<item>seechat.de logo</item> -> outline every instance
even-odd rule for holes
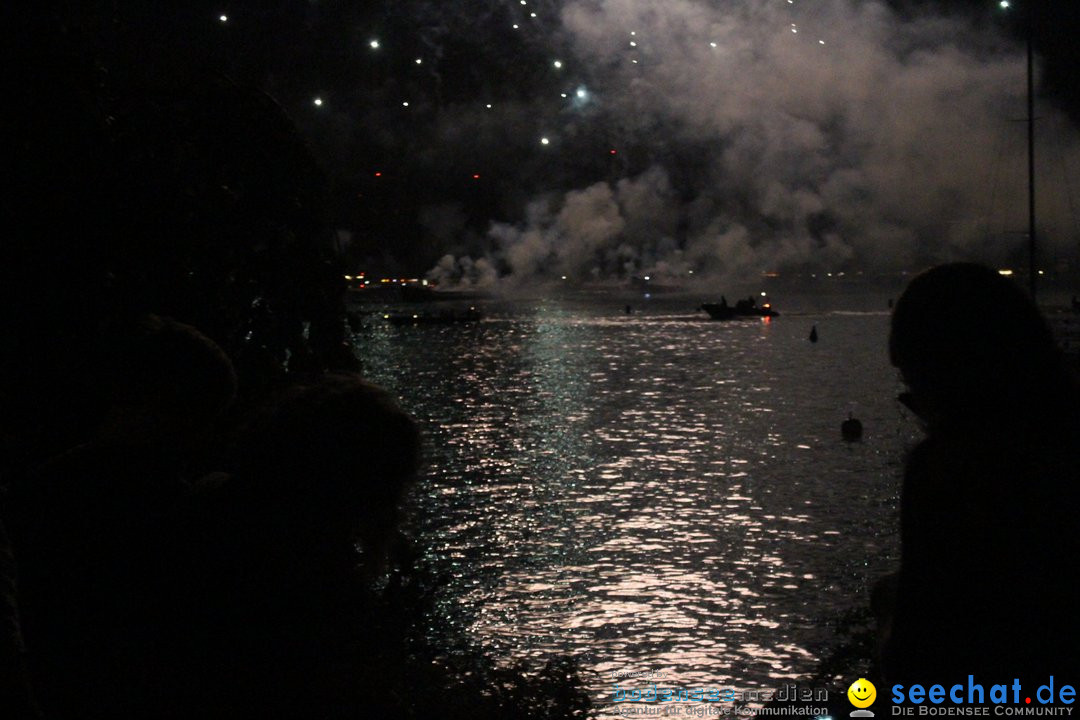
[[[876,699],[876,688],[872,683],[864,678],[860,678],[852,683],[847,692],[848,699],[856,709],[850,713],[850,717],[874,717],[874,713],[866,708],[873,704]]]

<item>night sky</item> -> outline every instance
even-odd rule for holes
[[[889,271],[954,257],[1019,264],[1025,218],[1023,1],[1003,10],[995,0],[884,3],[866,0],[510,0],[309,2],[193,2],[177,10],[124,2],[62,8],[44,22],[63,25],[66,38],[107,65],[177,63],[212,69],[271,95],[294,121],[331,178],[330,222],[342,232],[352,270],[401,273],[483,285],[570,276],[574,280],[622,279],[640,274],[677,278],[848,270]],[[1072,118],[1080,117],[1071,38],[1079,24],[1074,2],[1048,2],[1037,20],[1041,82],[1038,144],[1040,225],[1047,267],[1074,257],[1079,228],[1072,184],[1080,184],[1080,145]]]

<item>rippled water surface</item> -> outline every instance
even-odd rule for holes
[[[894,567],[898,549],[897,497],[903,453],[916,435],[915,425],[894,400],[900,386],[886,353],[888,314],[878,305],[868,312],[816,310],[766,321],[708,322],[673,304],[625,316],[615,303],[548,302],[489,307],[485,321],[471,325],[396,327],[373,320],[358,339],[368,376],[393,391],[424,426],[429,442],[428,470],[415,496],[426,518],[420,530],[430,568],[453,578],[439,607],[477,642],[506,657],[540,661],[560,654],[576,657],[598,703],[611,696],[611,671],[654,671],[667,683],[748,689],[772,688],[807,675],[834,640],[827,623],[845,609],[866,604],[869,583]],[[863,443],[843,443],[838,426],[853,410],[867,429]],[[815,323],[822,340],[812,345],[806,337]]]

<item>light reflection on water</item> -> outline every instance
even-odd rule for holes
[[[678,314],[620,316],[614,307],[575,308],[551,301],[507,312],[474,325],[397,327],[375,323],[358,339],[366,374],[398,395],[424,427],[429,441],[429,469],[418,490],[429,569],[454,578],[443,590],[441,610],[497,655],[541,660],[567,653],[579,661],[597,700],[610,696],[609,671],[660,671],[666,684],[746,689],[774,688],[808,674],[833,639],[825,621],[845,609],[866,603],[869,583],[893,567],[897,554],[897,496],[902,455],[914,436],[913,423],[896,407],[897,378],[886,357],[887,314],[818,314],[758,322],[708,323]],[[866,426],[866,441],[848,445],[840,440],[839,424],[853,409]],[[823,341],[811,346],[806,338],[811,323],[817,323]]]

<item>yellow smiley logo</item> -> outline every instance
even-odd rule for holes
[[[876,689],[874,685],[863,677],[852,683],[847,692],[850,703],[857,708],[865,708],[873,704],[876,698]]]

